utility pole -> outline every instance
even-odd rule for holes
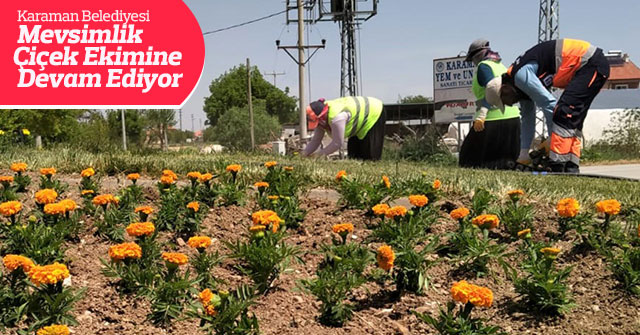
[[[192,132],[195,132],[194,120],[194,116],[195,115],[191,114],[192,128]]]
[[[295,20],[298,25],[298,43],[294,46],[280,46],[280,40],[276,40],[276,45],[278,49],[282,49],[298,64],[299,78],[299,107],[300,129],[300,135],[301,141],[305,141],[308,136],[307,132],[306,113],[305,89],[304,84],[304,73],[306,64],[318,50],[325,47],[326,40],[322,39],[322,45],[305,45],[304,42],[304,8],[302,0],[297,0],[297,4],[294,8],[290,6],[290,0],[286,0],[286,6],[288,10],[297,9],[297,20]],[[298,49],[298,55],[297,60],[287,49]],[[309,57],[305,59],[305,49],[314,49],[314,50]],[[287,10],[287,24],[294,22],[293,20],[289,20],[289,13]]]
[[[273,71],[270,73],[263,73],[264,75],[273,76],[273,85],[276,86],[277,86],[277,84],[276,77],[279,76],[287,74],[284,72],[277,72]]]
[[[179,109],[180,127],[181,132],[183,130],[182,119],[182,109]]]
[[[125,120],[125,110],[123,109],[121,109],[121,119],[122,131],[123,149],[125,151],[127,151],[126,129]]]
[[[252,103],[251,79],[251,71],[250,62],[249,58],[246,59],[247,75],[247,94],[249,114],[250,130],[251,146],[252,150],[255,149],[254,123]]]

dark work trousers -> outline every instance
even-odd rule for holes
[[[374,125],[367,133],[365,137],[361,140],[354,136],[349,138],[347,146],[348,152],[348,157],[352,159],[369,160],[380,160],[382,153],[385,133],[386,113],[384,108],[380,116]]]
[[[601,49],[598,48],[594,54],[583,67],[578,70],[565,89],[558,101],[554,110],[550,154],[551,168],[555,172],[579,173],[579,166],[581,145],[580,138],[585,118],[592,102],[603,86],[609,76],[609,64]]]

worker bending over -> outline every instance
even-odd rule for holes
[[[344,139],[348,139],[348,157],[353,159],[372,160],[379,160],[381,157],[384,139],[384,129],[386,118],[382,101],[371,97],[350,96],[326,101],[322,99],[312,102],[306,109],[309,130],[315,129],[311,140],[302,153],[306,156],[311,156],[319,147],[326,131],[330,134],[332,139],[331,143],[315,155],[328,155],[340,149],[343,143]]]
[[[535,104],[543,110],[550,135],[550,158],[552,171],[557,172],[579,173],[581,143],[579,139],[588,110],[593,100],[605,83],[609,75],[609,65],[602,50],[585,41],[570,39],[560,39],[543,42],[533,47],[517,58],[500,80],[487,84],[487,101],[504,109],[504,105],[512,105],[520,101],[522,120],[522,129],[520,162],[528,158],[528,152],[535,130]],[[552,87],[562,88],[564,91],[557,102],[554,96],[548,91]]]

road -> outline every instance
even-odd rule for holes
[[[586,174],[604,175],[611,176],[627,178],[635,179],[640,180],[640,164],[628,164],[624,165],[613,165],[591,166],[580,166],[581,173]]]

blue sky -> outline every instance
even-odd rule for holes
[[[538,0],[379,0],[379,15],[364,23],[360,32],[362,80],[361,85],[362,94],[377,97],[386,102],[396,102],[399,96],[418,95],[433,96],[432,59],[453,56],[467,49],[470,42],[479,37],[489,38],[493,49],[500,52],[507,66],[520,54],[537,42]],[[275,40],[280,39],[283,45],[294,45],[297,41],[296,25],[286,26],[284,14],[257,23],[205,36],[206,56],[204,72],[197,88],[183,109],[183,128],[191,129],[191,114],[195,115],[195,130],[200,129],[199,122],[206,119],[203,109],[204,98],[208,96],[210,82],[234,66],[244,63],[247,57],[264,72],[286,72],[277,78],[277,87],[289,87],[293,95],[298,96],[297,66],[283,51],[276,49]],[[629,53],[635,64],[640,64],[640,39],[637,26],[640,4],[639,0],[563,0],[560,4],[560,36],[587,40],[607,51],[614,49]],[[323,97],[330,99],[338,96],[340,87],[340,40],[337,23],[322,22],[311,26],[308,34],[310,43],[318,45],[323,37],[327,40],[327,48],[319,51],[310,62],[311,94],[306,89],[307,100]],[[203,31],[215,30],[284,10],[284,0],[184,0],[196,17]],[[268,80],[272,81],[272,76],[264,76]]]

